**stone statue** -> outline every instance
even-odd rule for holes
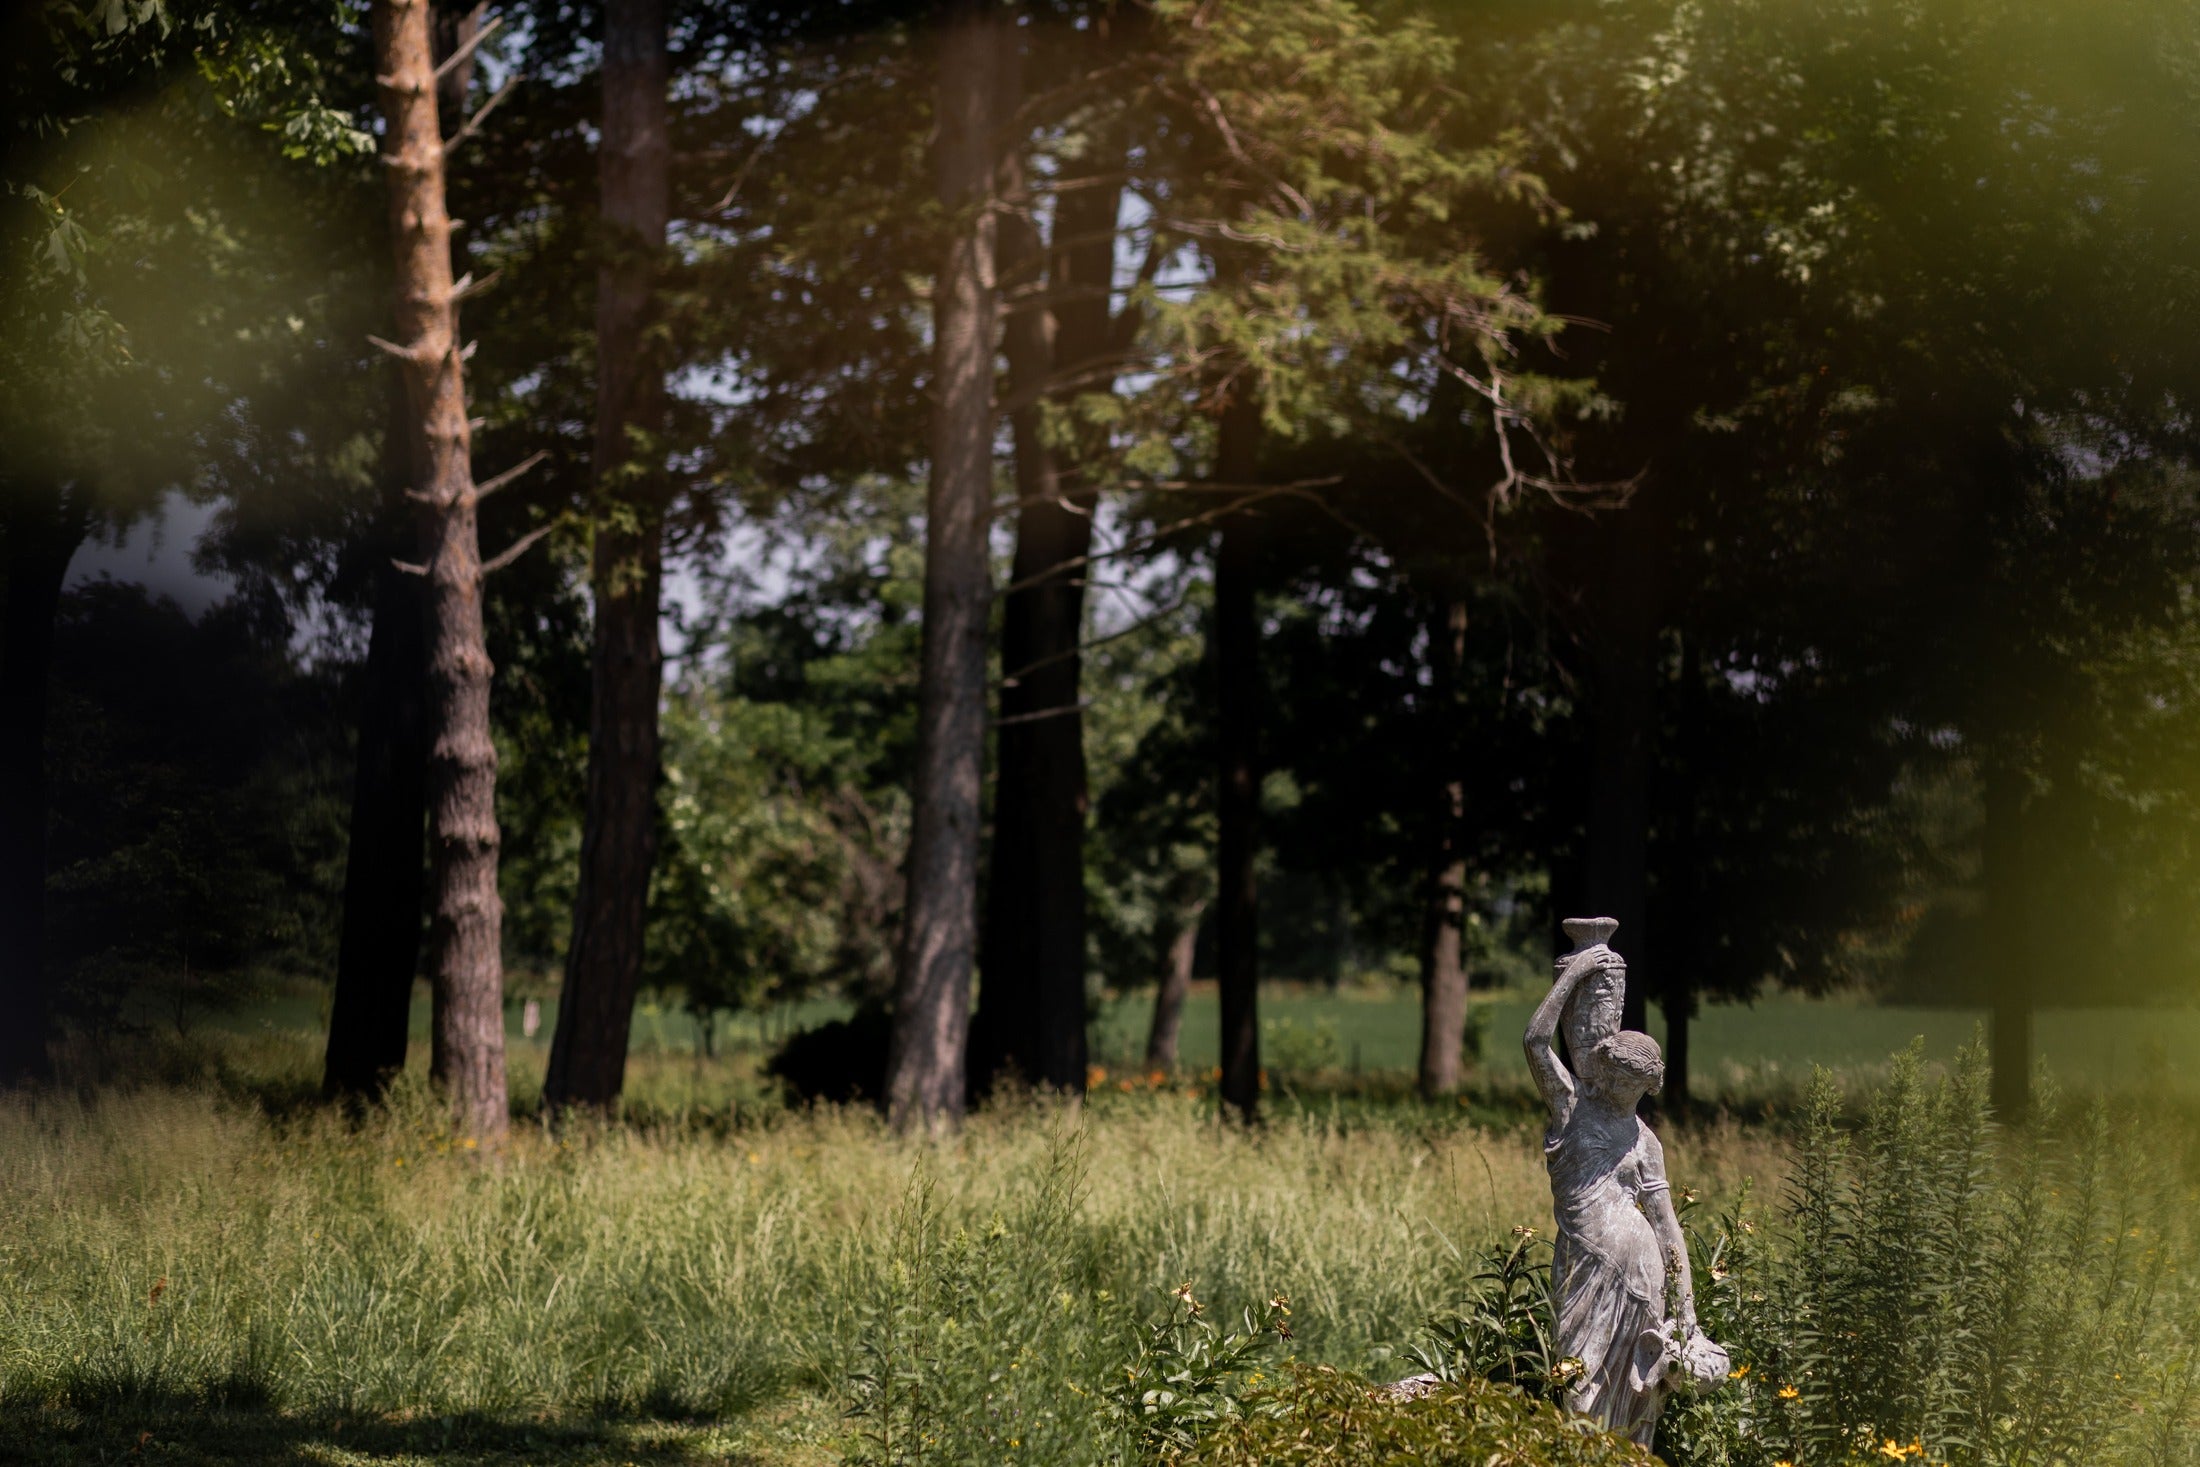
[[[1627,968],[1607,943],[1619,924],[1608,917],[1564,921],[1575,949],[1558,960],[1556,981],[1527,1026],[1525,1045],[1529,1066],[1549,1112],[1545,1146],[1557,1223],[1553,1275],[1559,1350],[1582,1365],[1565,1396],[1568,1407],[1648,1446],[1666,1396],[1678,1387],[1723,1385],[1729,1357],[1697,1329],[1689,1258],[1670,1195],[1661,1143],[1637,1114],[1637,1104],[1663,1082],[1662,1054],[1649,1034],[1619,1028]],[[1572,1070],[1557,1055],[1552,1040],[1563,1029]]]

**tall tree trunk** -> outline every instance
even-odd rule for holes
[[[973,1072],[986,1078],[1011,1065],[1028,1081],[1081,1095],[1086,1073],[1084,845],[1088,802],[1080,698],[1086,568],[1076,563],[1090,551],[1095,495],[1073,452],[1065,459],[1046,438],[1039,395],[1057,372],[1087,368],[1107,351],[1112,324],[1108,304],[1118,189],[1085,186],[1060,193],[1054,220],[1056,244],[1045,276],[1052,302],[1009,313],[1004,332],[1012,395],[1029,403],[1011,416],[1019,506],[1012,584],[1003,608],[1001,717],[997,743],[993,849],[988,871],[979,1004],[972,1044]],[[1001,223],[1002,274],[1007,280],[1037,277],[1041,242],[1028,220],[1008,215]]]
[[[466,1133],[493,1140],[508,1129],[502,1002],[501,903],[497,889],[496,754],[488,715],[492,672],[483,627],[483,577],[454,285],[428,8],[424,0],[377,0],[373,11],[376,66],[385,118],[384,157],[395,259],[397,345],[416,431],[413,492],[424,505],[428,704],[431,741],[428,781],[432,841],[430,967],[435,999],[431,1069]]]
[[[1261,679],[1256,583],[1259,555],[1257,511],[1242,510],[1223,519],[1216,558],[1214,623],[1219,681],[1218,736],[1217,950],[1221,1016],[1221,1098],[1248,1123],[1258,1120],[1259,1072],[1257,863],[1261,785],[1259,754]],[[1219,426],[1215,477],[1240,491],[1256,481],[1261,431],[1260,405],[1242,384],[1224,407]]]
[[[1180,1029],[1184,1005],[1192,982],[1199,925],[1207,903],[1203,899],[1177,912],[1177,924],[1164,950],[1164,961],[1158,984],[1145,1055],[1149,1070],[1173,1071],[1178,1061]]]
[[[1468,1002],[1468,975],[1463,959],[1464,900],[1467,871],[1464,847],[1465,784],[1458,772],[1448,772],[1437,794],[1438,803],[1425,898],[1422,950],[1423,1028],[1418,1082],[1424,1098],[1435,1099],[1456,1090],[1462,1077],[1462,1046]],[[1449,719],[1464,660],[1468,610],[1465,599],[1454,597],[1445,604],[1441,620],[1432,629],[1432,658],[1438,706]]]
[[[1991,999],[1991,1100],[2003,1120],[2020,1121],[2029,1113],[2035,954],[2030,932],[2024,839],[2024,774],[2004,758],[1990,755],[1983,773],[1982,861],[1987,932],[1981,947]]]
[[[991,506],[993,376],[997,323],[992,226],[985,206],[996,164],[993,124],[1007,109],[997,107],[999,22],[983,0],[956,0],[947,6],[939,42],[935,166],[940,200],[955,221],[934,287],[934,412],[929,481],[918,726],[904,941],[897,979],[887,1078],[887,1111],[895,1129],[937,1129],[958,1121],[963,1107],[971,980],[976,948],[976,897],[986,716],[986,648],[991,590],[987,535]]]
[[[324,1098],[378,1100],[407,1057],[413,987],[418,974],[423,922],[427,739],[424,694],[425,627],[421,588],[391,562],[419,560],[421,535],[417,506],[407,498],[419,429],[400,376],[390,381],[391,416],[384,452],[389,487],[376,533],[372,621],[361,698],[338,959],[323,1080]],[[430,6],[432,42],[439,65],[456,52],[461,57],[438,82],[440,116],[462,116],[475,71],[474,43],[485,6],[462,11]]]
[[[406,1061],[411,1005],[421,946],[427,746],[423,672],[425,638],[421,586],[391,563],[392,555],[410,562],[419,554],[412,507],[393,493],[377,566],[369,648],[362,681],[356,760],[337,966],[323,1083],[325,1097],[376,1100]],[[400,411],[392,423],[390,455],[400,465],[409,465],[408,424]]]
[[[1585,911],[1619,920],[1615,944],[1629,961],[1622,1025],[1639,1030],[1645,1027],[1652,958],[1648,945],[1647,909],[1650,751],[1655,712],[1658,618],[1652,563],[1658,552],[1645,535],[1642,511],[1632,509],[1601,517],[1594,528],[1585,599],[1592,720],[1591,773],[1585,837]]]
[[[1660,881],[1666,920],[1659,927],[1664,962],[1659,986],[1665,1021],[1663,1109],[1677,1117],[1686,1117],[1692,1105],[1692,1022],[1698,1006],[1698,977],[1708,962],[1713,947],[1705,928],[1709,913],[1704,897],[1701,797],[1703,774],[1699,752],[1707,746],[1706,695],[1700,638],[1691,631],[1683,639],[1676,724],[1679,741],[1673,762],[1679,781],[1669,854],[1662,868],[1670,882]]]
[[[44,751],[56,617],[66,570],[89,529],[89,519],[75,493],[65,490],[11,484],[0,548],[6,555],[5,602],[0,608],[0,1085],[49,1078],[52,994],[45,947],[45,897],[49,796]]]
[[[438,84],[439,115],[446,119],[464,117],[476,70],[476,52],[468,48],[477,43],[486,9],[486,1],[461,9],[454,5],[436,6],[431,2],[432,45],[440,68],[453,53],[461,53],[458,62],[442,72]]]
[[[596,522],[592,569],[594,603],[593,688],[587,805],[572,934],[545,1087],[547,1104],[611,1107],[622,1092],[633,1004],[641,977],[647,894],[657,844],[656,799],[662,662],[659,637],[664,491],[657,443],[664,421],[664,373],[643,341],[668,220],[668,65],[662,0],[608,0],[602,69],[603,127],[599,166],[606,256],[600,268],[597,322]]]

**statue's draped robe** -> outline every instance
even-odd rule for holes
[[[1662,1404],[1667,1271],[1654,1230],[1637,1203],[1642,1196],[1668,1188],[1661,1145],[1647,1126],[1631,1113],[1618,1121],[1577,1102],[1563,1124],[1546,1132],[1545,1147],[1558,1226],[1553,1271],[1560,1353],[1580,1359],[1585,1369],[1566,1397],[1568,1406],[1647,1446]]]

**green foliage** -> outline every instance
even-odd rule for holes
[[[45,470],[67,463],[78,477],[112,467],[95,448],[134,458],[101,409],[187,411],[195,428],[213,408],[185,396],[207,374],[246,372],[207,324],[228,315],[246,331],[264,323],[271,308],[254,294],[280,271],[291,224],[254,192],[285,185],[255,152],[253,133],[280,133],[288,156],[330,162],[371,150],[372,140],[324,100],[334,59],[318,45],[343,26],[338,6],[313,7],[276,27],[223,0],[32,1],[11,18],[6,70],[11,98],[11,142],[0,170],[0,378],[0,419]],[[304,302],[294,297],[275,317],[295,313]]]
[[[2194,1318],[2191,1156],[2173,1112],[2058,1111],[2051,1092],[2041,1118],[2010,1135],[1992,1121],[1985,1053],[1972,1049],[1949,1076],[1931,1081],[1916,1051],[1901,1058],[1853,1133],[1842,1130],[1833,1081],[1823,1073],[1809,1103],[1781,1228],[1770,1233],[1737,1207],[1715,1235],[1694,1240],[1704,1327],[1733,1348],[1738,1376],[1731,1389],[1668,1414],[1660,1444],[1673,1461],[1750,1464],[1875,1459],[1991,1464],[2062,1460],[2179,1461],[2189,1449]]]
[[[53,959],[64,1006],[81,1029],[99,1036],[122,1024],[186,1028],[205,1012],[235,1006],[271,974],[324,969],[333,961],[348,781],[337,757],[344,733],[331,679],[299,673],[238,605],[212,609],[195,624],[170,602],[154,602],[140,588],[101,581],[68,595],[57,627],[51,743]]]
[[[648,946],[650,982],[680,990],[697,1013],[793,1000],[834,982],[853,992],[874,988],[889,965],[895,886],[892,868],[900,837],[899,801],[874,808],[852,745],[829,734],[824,712],[795,702],[765,703],[689,688],[675,695],[666,710],[662,843],[653,882]]]
[[[1154,7],[1163,65],[1154,79],[1155,102],[1172,123],[1149,192],[1162,252],[1189,245],[1207,261],[1200,289],[1181,294],[1146,285],[1151,351],[1166,369],[1132,412],[1172,411],[1169,399],[1206,401],[1218,379],[1243,369],[1253,376],[1270,430],[1285,438],[1332,435],[1396,416],[1403,401],[1428,392],[1440,356],[1502,400],[1517,338],[1549,335],[1557,327],[1520,283],[1488,268],[1460,220],[1488,198],[1540,202],[1542,186],[1509,153],[1510,139],[1457,135],[1448,128],[1461,103],[1448,84],[1455,42],[1431,17],[1331,0],[1295,0],[1258,8],[1168,3]]]
[[[1431,1319],[1425,1340],[1412,1347],[1411,1354],[1424,1370],[1444,1381],[1483,1380],[1514,1387],[1537,1399],[1553,1399],[1569,1376],[1558,1350],[1550,1275],[1550,1245],[1531,1227],[1516,1225],[1510,1245],[1492,1245],[1479,1256],[1464,1303]]]
[[[1307,1467],[1489,1467],[1490,1463],[1533,1467],[1647,1466],[1655,1460],[1644,1450],[1509,1387],[1476,1380],[1448,1382],[1414,1399],[1396,1400],[1347,1375],[1318,1367],[1297,1369],[1267,1410],[1213,1432],[1192,1449],[1167,1459],[1188,1467]]]
[[[1280,1294],[1268,1300],[1259,1317],[1250,1306],[1243,1313],[1241,1327],[1227,1332],[1212,1320],[1187,1282],[1171,1293],[1176,1306],[1165,1319],[1149,1326],[1135,1359],[1121,1368],[1122,1380],[1108,1379],[1104,1395],[1119,1417],[1134,1426],[1148,1451],[1166,1456],[1193,1446],[1203,1435],[1235,1422],[1277,1413],[1281,1408],[1271,1391],[1263,1391],[1263,1365],[1273,1345],[1291,1338],[1288,1300]]]

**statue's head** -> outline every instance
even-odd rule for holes
[[[1583,1077],[1589,1084],[1622,1108],[1631,1108],[1646,1095],[1659,1091],[1665,1073],[1660,1047],[1648,1033],[1623,1029],[1605,1036],[1588,1049],[1580,1062]]]

